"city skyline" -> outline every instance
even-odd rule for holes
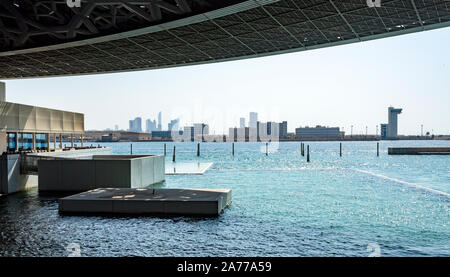
[[[249,112],[249,123],[247,127],[246,122],[246,117],[239,117],[239,127],[235,126],[228,127],[228,133],[218,134],[213,135],[222,135],[230,137],[239,137],[243,138],[255,135],[260,128],[267,129],[267,134],[271,134],[270,127],[277,126],[276,132],[279,133],[279,138],[287,138],[289,134],[298,137],[308,137],[303,134],[316,134],[319,136],[331,137],[358,136],[364,135],[377,136],[380,134],[380,139],[395,139],[399,136],[403,136],[403,134],[398,134],[398,115],[402,113],[403,109],[390,106],[388,109],[388,123],[382,123],[375,126],[375,133],[368,133],[368,126],[365,127],[365,133],[354,133],[352,124],[350,131],[346,133],[344,127],[316,125],[302,125],[294,128],[295,132],[289,132],[287,121],[278,122],[270,121],[264,122],[258,121],[258,112]],[[180,120],[181,119],[177,118],[172,120],[168,123],[168,127],[166,131],[181,131],[195,127],[189,126],[179,126]],[[144,132],[139,130],[141,126],[138,126],[142,120],[141,116],[134,119],[130,120],[128,131],[137,132]],[[146,119],[146,125],[145,132],[149,133],[156,131],[164,131],[156,128],[156,120]],[[424,136],[422,124],[420,136]],[[436,135],[432,132],[426,132],[426,135]],[[158,112],[158,119],[161,120],[161,112]],[[208,132],[210,126],[206,124]],[[112,130],[109,128],[105,128],[106,131]],[[199,125],[197,122],[191,125]],[[117,124],[114,129],[117,131]],[[166,135],[169,136],[168,132]]]
[[[229,126],[239,126],[239,118],[250,111],[258,111],[259,121],[277,121],[288,120],[290,133],[298,126],[338,126],[348,133],[353,125],[353,134],[365,134],[368,125],[368,133],[375,134],[381,122],[387,122],[385,110],[389,106],[399,106],[405,109],[399,121],[399,134],[419,135],[423,124],[424,133],[450,134],[450,112],[446,104],[450,102],[448,90],[450,83],[449,53],[444,46],[450,42],[450,28],[414,34],[305,52],[213,64],[137,72],[54,78],[15,80],[5,80],[9,91],[8,98],[13,102],[57,108],[84,113],[86,117],[86,129],[124,128],[132,117],[152,118],[159,111],[164,112],[163,126],[169,124],[164,119],[179,118],[181,126],[196,122],[204,122],[212,126],[211,133],[227,133]],[[106,99],[109,103],[99,109],[98,103]],[[31,97],[39,90],[39,99]],[[377,51],[384,55],[373,55]],[[174,83],[173,76],[178,76]],[[61,94],[63,88],[67,93]]]

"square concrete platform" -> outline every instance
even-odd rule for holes
[[[114,215],[118,214],[133,215],[172,215],[195,216],[218,216],[231,202],[231,189],[162,189],[140,188],[100,188],[59,199],[59,212],[63,214],[109,214]]]

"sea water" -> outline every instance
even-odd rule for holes
[[[183,164],[214,163],[203,175],[167,175],[165,182],[157,187],[176,188],[232,188],[232,204],[218,218],[158,217],[138,217],[62,216],[58,214],[57,196],[42,196],[35,190],[0,197],[0,256],[65,256],[71,253],[67,248],[69,244],[79,245],[81,256],[367,256],[371,255],[392,256],[450,256],[450,156],[387,156],[387,146],[450,146],[450,141],[381,141],[380,156],[376,155],[376,142],[343,142],[343,156],[339,157],[339,142],[303,142],[310,147],[310,163],[301,154],[300,142],[269,143],[267,156],[265,143],[235,143],[235,153],[233,157],[231,143],[201,143],[201,156],[197,157],[197,143],[180,143],[166,142],[167,150],[166,165],[172,169],[172,148],[176,145],[176,163]],[[133,154],[163,154],[164,142],[133,142]],[[112,149],[114,154],[130,154],[130,143],[103,143]]]

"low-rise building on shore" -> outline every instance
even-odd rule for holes
[[[327,127],[318,125],[315,127],[307,127],[309,126],[304,127],[296,128],[296,138],[301,140],[314,139],[318,138],[321,139],[340,139],[344,138],[344,132],[341,132],[339,127]]]

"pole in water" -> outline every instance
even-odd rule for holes
[[[379,142],[377,142],[377,158],[379,155]]]
[[[301,155],[304,156],[305,156],[305,150],[304,152],[305,149],[304,145],[305,147],[304,143],[301,143]]]
[[[235,150],[234,147],[234,143],[232,143],[232,155],[234,156],[235,151],[233,150]]]
[[[342,143],[340,143],[340,157],[342,157]]]
[[[309,144],[307,147],[307,162],[310,162],[310,157]]]
[[[173,162],[175,162],[176,158],[176,146],[174,146],[173,151]]]
[[[198,143],[197,148],[197,156],[200,156],[200,143]]]
[[[166,144],[164,144],[164,156],[166,156]]]
[[[266,143],[266,156],[268,156],[268,143]]]
[[[130,155],[134,154],[133,153],[133,148],[131,143],[130,145]]]

